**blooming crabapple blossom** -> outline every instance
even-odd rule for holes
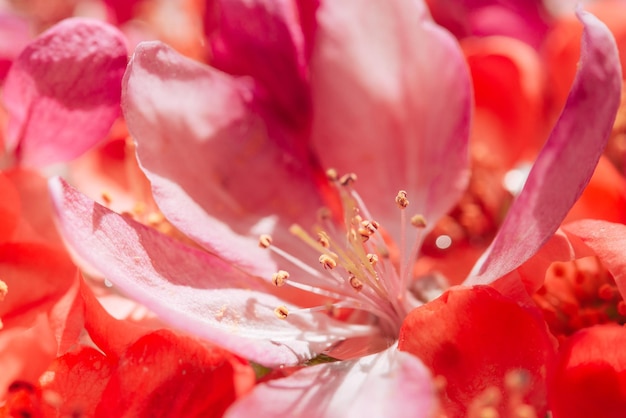
[[[250,14],[260,22],[238,33],[226,24],[215,33],[215,64],[237,76],[185,59],[160,42],[138,46],[124,78],[123,109],[141,166],[151,182],[155,199],[166,218],[196,243],[193,247],[96,204],[58,178],[50,186],[63,234],[76,253],[129,295],[145,304],[170,323],[269,367],[299,365],[323,353],[346,361],[309,367],[286,378],[260,385],[229,412],[234,416],[247,416],[251,412],[316,416],[356,416],[365,410],[422,416],[436,412],[435,388],[429,371],[419,359],[421,335],[416,317],[460,295],[461,301],[488,300],[487,316],[510,311],[528,333],[508,333],[505,347],[519,347],[521,355],[481,376],[479,383],[458,394],[466,375],[447,374],[451,409],[490,386],[501,384],[511,366],[527,370],[540,387],[529,405],[545,412],[545,372],[554,349],[544,324],[518,296],[515,276],[506,276],[530,258],[551,237],[590,178],[610,132],[619,102],[621,74],[614,43],[606,28],[591,15],[580,12],[585,28],[582,60],[566,106],[501,229],[466,285],[494,284],[499,291],[483,287],[451,290],[435,302],[410,275],[424,236],[458,199],[466,185],[471,98],[469,75],[456,40],[432,22],[422,2],[378,1],[363,9],[358,1],[324,1],[316,8],[261,0],[254,2],[229,2],[220,15],[226,23]],[[472,351],[454,348],[464,362],[482,354],[478,341]],[[527,334],[544,349],[535,357],[536,346],[518,343]],[[273,38],[262,37],[271,27]],[[462,313],[451,306],[453,318]],[[430,346],[436,352],[440,340]]]

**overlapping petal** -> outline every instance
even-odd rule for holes
[[[589,13],[582,11],[577,14],[586,27],[583,36],[582,56],[576,79],[563,112],[531,171],[523,190],[511,207],[504,222],[476,276],[470,277],[465,284],[488,283],[515,269],[534,254],[554,233],[587,184],[600,157],[608,139],[620,101],[621,83],[621,71],[618,54],[613,38],[605,25]]]
[[[123,35],[113,27],[94,20],[75,18],[63,21],[41,35],[24,49],[11,68],[4,85],[3,100],[9,116],[7,145],[16,155],[20,163],[29,166],[39,166],[69,160],[79,155],[104,138],[111,125],[120,112],[121,81],[127,60],[126,44]]]
[[[315,218],[315,212],[322,203],[315,191],[314,173],[306,156],[287,148],[279,137],[286,134],[266,124],[255,112],[254,90],[248,78],[237,79],[183,57],[161,43],[144,43],[138,47],[129,66],[124,83],[124,112],[130,132],[136,141],[139,161],[152,184],[155,200],[169,221],[197,242],[234,264],[256,274],[271,275],[275,267],[268,254],[257,247],[259,233],[273,233],[277,236],[294,222],[304,219],[311,223]]]
[[[340,173],[355,172],[359,179],[356,187],[374,218],[383,224],[398,240],[399,234],[397,210],[393,202],[399,189],[407,190],[412,212],[424,215],[429,226],[434,224],[459,198],[467,183],[468,143],[471,103],[471,85],[463,55],[454,39],[430,20],[423,4],[417,1],[374,1],[365,8],[358,0],[322,2],[318,11],[318,25],[311,62],[311,83],[314,103],[313,144],[324,166],[337,168]]]
[[[622,348],[626,342],[626,330],[621,326],[612,324],[592,327],[579,331],[562,346],[559,363],[553,384],[554,389],[551,398],[552,414],[553,418],[580,418],[594,416],[606,418],[618,418],[622,417],[626,408],[626,357]]]
[[[291,416],[304,416],[312,418],[334,418],[372,416],[424,418],[434,416],[437,406],[434,386],[429,372],[419,360],[411,355],[397,351],[395,346],[380,353],[361,358],[357,360],[332,363],[308,367],[282,379],[269,381],[256,387],[252,393],[231,407],[226,416],[230,418],[247,417],[252,415],[282,417]]]
[[[309,124],[311,107],[308,83],[308,70],[306,65],[304,36],[300,27],[298,6],[295,0],[263,0],[241,1],[219,0],[207,5],[205,16],[205,30],[210,48],[210,62],[211,66],[231,74],[252,76],[263,90],[258,92],[284,123],[296,131],[307,128]],[[304,144],[291,143],[297,147]]]
[[[550,337],[546,326],[537,310],[522,307],[514,300],[503,296],[488,286],[478,286],[470,289],[460,288],[450,289],[439,298],[412,311],[405,320],[401,330],[398,345],[399,349],[416,355],[427,365],[434,374],[443,376],[446,380],[444,409],[449,416],[466,416],[474,399],[491,387],[497,388],[503,401],[495,408],[503,415],[509,406],[508,402],[514,401],[506,391],[505,380],[508,374],[519,372],[523,374],[528,388],[533,389],[521,394],[525,403],[532,405],[539,416],[543,416],[547,408],[546,398],[547,390],[546,376],[551,374],[557,345]]]
[[[373,333],[367,326],[347,326],[333,320],[324,313],[305,311],[291,315],[287,320],[279,320],[274,313],[275,308],[285,303],[266,291],[266,287],[259,279],[245,273],[214,255],[186,246],[147,227],[108,210],[82,195],[61,180],[57,179],[51,182],[51,191],[64,236],[81,258],[99,267],[101,273],[128,295],[144,304],[172,325],[207,339],[245,357],[269,366],[300,363],[325,350],[331,344],[347,337]]]

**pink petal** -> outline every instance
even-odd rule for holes
[[[465,284],[480,284],[489,283],[518,267],[533,255],[554,233],[589,181],[608,139],[620,101],[621,89],[621,73],[618,54],[613,38],[606,26],[589,13],[579,11],[578,16],[585,25],[581,60],[577,76],[563,111],[545,146],[534,165],[523,190],[512,206],[479,271],[479,275],[468,278]]]
[[[284,122],[296,128],[301,128],[309,122],[311,106],[307,77],[307,70],[304,55],[304,41],[302,31],[299,25],[298,6],[294,0],[254,0],[250,1],[220,1],[207,8],[205,19],[205,28],[211,51],[211,66],[231,74],[251,76],[260,84],[277,112],[282,115]]]
[[[340,173],[355,172],[359,178],[355,186],[376,220],[385,222],[383,226],[397,236],[399,214],[393,199],[401,188],[408,192],[410,214],[421,213],[431,227],[458,199],[467,184],[468,143],[471,102],[470,79],[463,55],[455,40],[426,17],[427,12],[419,1],[374,1],[365,8],[359,0],[323,1],[318,12],[318,28],[311,63],[311,81],[314,105],[313,140],[323,165],[336,168]]]
[[[13,62],[18,56],[22,50],[27,45],[31,38],[29,23],[25,18],[9,13],[0,12],[0,82],[4,80]]]
[[[4,103],[9,115],[7,146],[14,151],[22,165],[39,166],[69,160],[83,153],[104,137],[119,114],[121,83],[127,60],[125,41],[122,34],[113,27],[94,20],[76,18],[63,21],[41,35],[26,47],[15,62],[6,79],[3,95]]]
[[[156,231],[108,210],[82,195],[62,180],[54,178],[49,184],[63,235],[74,251],[87,262],[99,269],[103,275],[121,290],[153,311],[165,321],[181,329],[204,338],[251,360],[270,366],[299,363],[311,358],[334,343],[350,336],[372,333],[369,327],[353,327],[331,320],[325,313],[294,312],[285,320],[277,319],[274,309],[287,303],[278,298],[263,292],[264,284],[258,279],[245,273],[211,254],[188,247]]]
[[[416,357],[399,351],[394,346],[380,353],[358,359],[360,360],[329,363],[305,368],[285,378],[271,381],[257,386],[250,394],[234,404],[226,414],[227,418],[257,416],[279,417],[292,416],[304,416],[308,418],[323,417],[412,417],[421,418],[433,416],[437,405],[436,395],[429,371]]]
[[[138,158],[153,187],[155,200],[169,221],[194,240],[221,257],[253,273],[268,276],[276,270],[269,253],[258,248],[258,236],[262,233],[274,233],[278,229],[286,230],[293,222],[314,222],[316,211],[322,203],[315,192],[313,174],[306,155],[295,155],[279,135],[285,135],[277,131],[268,132],[269,127],[251,110],[255,106],[249,78],[236,79],[186,58],[161,43],[141,43],[132,59],[124,83],[124,111],[130,132],[137,142]]]
[[[584,220],[566,225],[563,229],[569,234],[578,237],[586,246],[590,248],[614,277],[618,288],[623,298],[626,297],[626,263],[624,260],[624,256],[626,249],[626,225],[607,222],[600,220]],[[578,254],[578,256],[583,256],[587,254]]]

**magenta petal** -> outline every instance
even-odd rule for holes
[[[351,361],[345,361],[308,367],[282,379],[274,380],[257,386],[252,393],[233,405],[225,416],[229,418],[257,416],[277,417],[300,416],[309,418],[324,417],[410,417],[421,418],[434,416],[437,404],[436,394],[430,373],[419,359],[409,354],[397,351],[395,346],[383,352]]]
[[[130,132],[137,142],[137,153],[142,167],[151,182],[155,199],[168,220],[198,243],[250,272],[267,276],[275,271],[268,252],[258,248],[258,236],[262,233],[275,234],[286,230],[294,222],[310,224],[316,219],[315,212],[322,204],[314,187],[313,174],[305,156],[295,156],[279,145],[275,135],[271,137],[263,120],[253,112],[253,92],[248,78],[237,79],[184,57],[162,43],[152,42],[139,45],[130,63],[124,82],[124,112]],[[286,239],[294,239],[287,232]]]
[[[94,20],[75,18],[63,21],[41,35],[27,46],[18,57],[8,74],[4,85],[3,100],[9,116],[7,144],[23,165],[38,166],[70,160],[83,153],[105,137],[113,122],[120,115],[121,82],[128,58],[124,36],[112,26]]]
[[[118,288],[156,313],[165,321],[181,329],[209,340],[244,357],[269,366],[298,363],[308,360],[334,343],[348,337],[370,332],[369,328],[346,325],[332,320],[325,313],[296,312],[284,320],[277,319],[274,308],[287,303],[262,291],[265,287],[258,279],[243,272],[213,255],[187,246],[156,231],[115,213],[92,201],[59,179],[51,179],[50,188],[63,236],[77,255],[96,268]]]
[[[582,41],[581,59],[576,77],[563,112],[533,167],[523,190],[512,206],[479,271],[479,275],[468,278],[465,284],[482,284],[489,283],[518,267],[535,254],[557,229],[571,207],[581,194],[591,176],[609,137],[620,101],[621,89],[621,71],[615,41],[606,26],[588,12],[579,12],[578,16],[585,26]]]
[[[311,107],[304,50],[304,37],[298,21],[298,6],[294,0],[251,0],[249,1],[225,1],[215,2],[206,8],[205,29],[211,49],[211,66],[231,74],[252,76],[263,88],[263,94],[267,100],[271,101],[275,111],[283,117],[283,121],[295,128],[301,128],[308,124]]]
[[[398,190],[407,190],[410,203],[409,212],[423,214],[430,228],[457,201],[466,186],[468,171],[468,141],[471,106],[471,84],[463,55],[455,39],[428,19],[422,2],[398,0],[372,1],[365,8],[360,0],[323,1],[318,12],[318,27],[311,62],[311,82],[314,106],[313,141],[323,165],[336,168],[340,173],[353,172],[359,176],[355,188],[362,196],[373,216],[398,238],[398,215],[394,200]]]

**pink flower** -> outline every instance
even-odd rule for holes
[[[264,412],[314,415],[373,412],[373,406],[398,415],[410,402],[421,416],[436,408],[430,373],[416,357],[396,350],[394,345],[406,314],[432,297],[422,282],[412,282],[411,268],[424,236],[458,199],[467,182],[467,146],[471,115],[470,81],[460,49],[452,37],[432,22],[422,2],[378,1],[363,9],[357,1],[325,1],[318,8],[297,6],[290,1],[223,2],[212,39],[214,64],[238,77],[185,59],[160,42],[139,45],[124,78],[123,109],[142,167],[152,184],[155,199],[165,216],[201,248],[191,247],[94,203],[59,179],[50,186],[64,236],[76,252],[127,294],[148,306],[172,325],[205,338],[267,367],[302,364],[320,354],[352,360],[307,368],[279,382],[262,385],[232,413],[246,415],[262,404]],[[468,284],[489,284],[520,266],[551,237],[590,177],[608,136],[619,103],[621,76],[614,43],[605,27],[589,14],[579,14],[587,27],[579,74],[562,115],[501,230]],[[515,284],[509,278],[498,285],[504,294]]]

